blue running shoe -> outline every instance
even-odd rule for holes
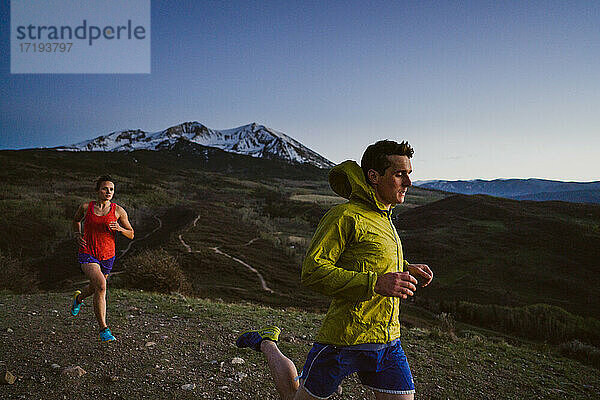
[[[246,331],[239,336],[236,341],[236,346],[240,348],[250,348],[256,351],[260,352],[260,345],[263,340],[270,340],[277,343],[279,335],[281,331],[278,327],[274,326],[270,326],[263,329],[259,330]]]
[[[70,311],[72,316],[77,316],[79,312],[81,307],[84,303],[83,302],[79,303],[77,302],[77,298],[80,293],[81,295],[81,291],[78,290],[73,293],[73,300]]]
[[[113,335],[109,328],[108,327],[106,328],[100,332],[100,341],[103,342],[108,342],[115,341],[116,339]]]

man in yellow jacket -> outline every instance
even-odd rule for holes
[[[332,190],[349,201],[329,210],[321,220],[313,237],[302,266],[302,283],[316,291],[333,298],[314,345],[309,354],[299,379],[294,364],[280,352],[276,344],[280,331],[278,327],[268,327],[262,330],[245,332],[236,341],[237,347],[248,347],[265,354],[277,389],[282,399],[326,399],[336,391],[343,378],[357,371],[362,384],[373,389],[376,399],[413,399],[415,390],[411,372],[400,343],[400,300],[413,295],[419,278],[423,287],[431,282],[434,273],[425,264],[410,264],[404,260],[400,240],[391,220],[392,207],[403,202],[410,183],[412,148],[407,142],[399,143],[387,140],[382,140],[368,147],[362,157],[360,168],[355,161],[347,161],[334,167],[328,175]]]

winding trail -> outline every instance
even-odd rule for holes
[[[158,226],[150,232],[138,239],[131,240],[128,245],[125,249],[120,251],[122,253],[116,258],[118,259],[122,258],[130,249],[133,244],[137,241],[146,239],[148,237],[153,234],[161,228],[162,228],[163,224],[161,219],[155,215],[152,216],[158,221]]]
[[[266,285],[266,282],[261,274],[254,268],[248,264],[241,260],[228,254],[223,252],[217,247],[213,247],[212,250],[219,254],[229,258],[239,263],[248,269],[256,274],[261,284],[261,288],[266,291],[270,293],[276,293]]]
[[[264,278],[260,272],[250,265],[245,262],[222,251],[217,247],[213,247],[209,248],[217,254],[224,256],[233,260],[240,264],[252,272],[257,275],[261,285],[261,289],[270,293],[276,293],[275,291],[268,287]],[[200,251],[193,251],[189,245],[185,242],[181,233],[178,236],[180,242],[186,249],[188,253],[194,253]],[[244,244],[239,247],[248,246],[261,238],[257,237]],[[192,226],[195,227],[201,215],[199,215],[194,221]]]

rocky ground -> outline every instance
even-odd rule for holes
[[[0,399],[11,399],[276,399],[274,387],[269,378],[264,361],[259,353],[238,349],[232,344],[241,330],[265,324],[277,324],[283,328],[280,345],[300,369],[323,315],[290,310],[267,308],[250,304],[230,304],[214,301],[119,290],[112,290],[109,295],[108,321],[118,341],[100,344],[92,307],[85,305],[77,318],[68,314],[69,293],[55,293],[31,295],[0,294],[0,363],[3,376],[7,369],[16,379],[14,383],[0,385]],[[535,348],[512,345],[505,342],[474,335],[462,338],[438,332],[415,328],[404,330],[403,343],[412,366],[420,399],[524,399],[600,399],[600,376],[598,370]],[[364,390],[354,377],[344,382],[342,399],[373,399],[372,394]]]

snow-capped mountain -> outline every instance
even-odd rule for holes
[[[178,142],[185,141],[205,146],[218,148],[228,152],[248,155],[256,157],[282,160],[291,163],[311,164],[320,168],[329,168],[333,166],[332,162],[283,133],[255,123],[227,130],[217,130],[211,129],[198,122],[185,122],[162,131],[150,133],[142,130],[127,130],[115,132],[89,140],[66,146],[60,146],[55,149],[66,151],[122,151],[145,150],[168,150]]]

